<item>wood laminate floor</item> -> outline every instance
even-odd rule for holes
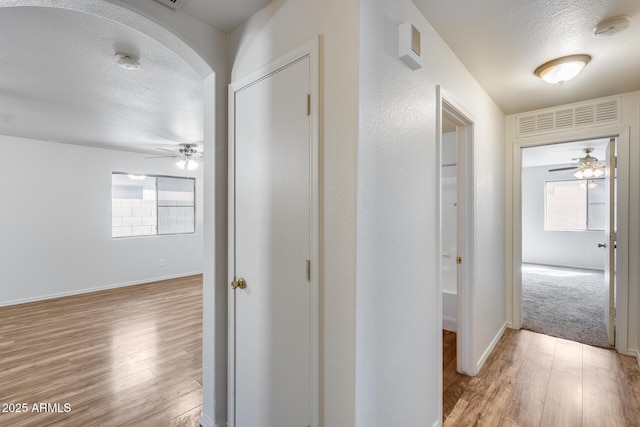
[[[0,308],[0,426],[178,426],[197,426],[202,406],[201,376],[202,328],[202,276],[192,276],[117,289]]]
[[[640,368],[635,358],[620,355],[613,351],[589,346],[524,330],[518,331],[508,329],[477,376],[473,378],[451,373],[446,366],[444,371],[445,395],[444,402],[445,426],[483,426],[498,427],[505,426],[568,427],[591,426],[595,427],[640,426]],[[450,341],[451,337],[444,333],[444,341]]]

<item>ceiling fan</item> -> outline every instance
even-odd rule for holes
[[[589,154],[595,149],[591,148],[584,148],[585,157],[571,159],[574,161],[578,161],[578,165],[551,169],[547,171],[552,172],[571,170],[578,170],[573,174],[578,178],[596,178],[601,176],[605,173],[601,170],[605,165],[605,164]]]
[[[172,153],[172,155],[147,157],[148,158],[170,158],[172,157],[180,159],[175,163],[180,169],[189,170],[193,170],[197,168],[198,164],[196,160],[203,158],[203,154],[197,150],[197,144],[191,143],[180,143],[178,151],[162,148],[157,149]]]

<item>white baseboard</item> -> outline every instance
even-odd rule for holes
[[[514,329],[513,324],[512,322],[506,322],[506,328],[510,329]]]
[[[442,425],[442,421],[439,420],[437,421],[433,424],[433,427],[441,427]]]
[[[457,319],[453,317],[444,315],[442,321],[442,327],[443,329],[448,331],[457,332]]]
[[[640,366],[640,352],[636,350],[632,349],[627,349],[626,355],[634,357]]]
[[[10,306],[15,305],[46,300],[94,292],[113,289],[159,281],[202,274],[202,270],[197,272],[192,272],[160,277],[144,279],[142,280],[89,288],[71,291],[50,294],[34,297],[8,301],[0,301],[0,307]]]
[[[476,374],[478,373],[497,344],[500,339],[503,335],[506,329],[507,323],[505,322],[496,335],[477,363],[476,368]]]
[[[208,416],[203,413],[202,413],[199,420],[199,423],[201,427],[227,427],[227,422],[225,422],[221,424],[215,424]]]

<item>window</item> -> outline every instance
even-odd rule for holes
[[[112,238],[143,236],[194,233],[195,229],[195,178],[135,175],[122,173],[112,173]]]
[[[549,181],[545,182],[545,205],[546,209],[545,230],[604,230],[605,198],[604,179],[592,179],[588,180]]]

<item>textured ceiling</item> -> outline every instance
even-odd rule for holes
[[[187,0],[187,3],[182,7],[180,11],[225,33],[229,33],[256,12],[268,4],[272,0]]]
[[[0,53],[0,134],[81,144],[147,151],[156,147],[173,147],[182,142],[200,142],[203,136],[202,111],[202,80],[190,66],[168,49],[144,35],[116,22],[95,16],[66,9],[34,7],[0,7]],[[137,71],[124,70],[115,64],[114,56],[117,51],[138,55],[143,67]]]
[[[412,0],[460,60],[506,114],[512,114],[631,91],[640,90],[640,0],[529,0],[525,1],[503,0],[454,0],[450,1]],[[533,71],[540,65],[554,58],[585,52],[594,58],[578,77],[561,85],[551,85],[534,76]],[[593,30],[596,24],[603,19],[623,14],[631,16],[631,25],[627,30],[608,38],[593,38]]]
[[[0,15],[0,134],[140,151],[202,141],[202,81],[195,71],[171,51],[143,34],[111,20],[67,9],[31,7],[1,7]],[[504,111],[509,114],[640,89],[640,0],[525,1],[499,0],[437,2],[433,0],[413,0],[459,58]],[[223,31],[229,32],[269,0],[188,0],[181,11]],[[589,53],[594,59],[577,78],[560,86],[547,84],[531,74],[537,66],[551,58],[574,53]],[[631,28],[610,38],[594,39],[591,30],[599,20],[619,14],[632,16]],[[116,51],[140,55],[143,68],[136,72],[119,69],[113,61]]]
[[[584,148],[593,148],[594,150],[591,155],[603,161],[605,157],[605,150],[609,140],[605,139],[599,139],[541,146],[522,149],[522,167],[553,166],[577,163],[572,159],[585,156]],[[570,170],[567,177],[573,172]]]
[[[52,7],[29,7],[33,2],[11,1],[17,7],[0,7],[0,134],[92,146],[165,154],[156,148],[177,148],[178,143],[200,143],[203,138],[203,98],[202,78],[174,52],[145,35],[113,20],[65,8]],[[181,11],[224,32],[230,32],[270,0],[188,0]],[[137,71],[124,70],[115,64],[115,53],[132,53],[140,58],[143,67]]]

